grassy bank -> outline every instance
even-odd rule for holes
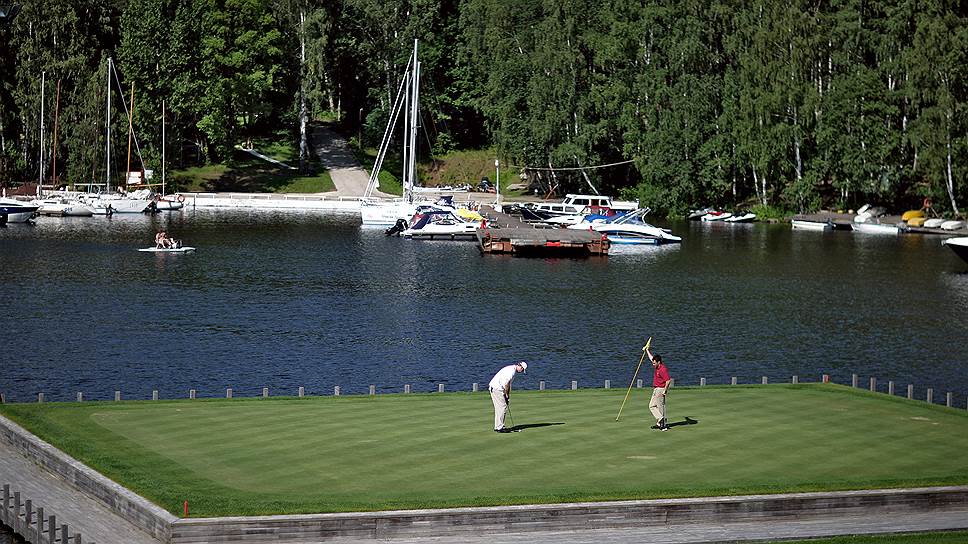
[[[511,398],[514,421],[522,433],[498,434],[491,431],[492,409],[487,393],[463,393],[295,398],[27,404],[0,405],[0,411],[73,456],[177,515],[186,499],[194,516],[214,516],[509,504],[833,490],[968,483],[968,413],[956,410],[829,385],[676,388],[670,396],[670,432],[650,431],[647,390],[635,390],[620,423],[614,420],[625,390],[519,391]]]
[[[311,173],[302,176],[299,172],[259,158],[240,150],[235,150],[230,160],[222,163],[171,171],[169,175],[174,191],[189,192],[255,192],[278,193],[309,193],[328,192],[336,189],[328,172],[322,169],[314,157],[310,163]],[[253,147],[263,155],[297,168],[299,164],[298,146],[283,133],[274,137],[253,140]]]

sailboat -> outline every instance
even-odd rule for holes
[[[115,75],[112,58],[108,58],[107,80],[106,127],[106,172],[105,191],[98,193],[90,193],[86,195],[85,201],[92,206],[96,214],[125,213],[141,213],[146,211],[153,202],[149,199],[152,192],[148,189],[142,189],[129,194],[124,192],[124,187],[117,187],[117,192],[111,192],[111,77]],[[129,123],[129,170],[130,168],[130,141],[133,128],[133,85],[132,88],[132,111],[128,111]],[[131,173],[129,172],[126,182],[130,183]]]
[[[361,205],[361,218],[363,227],[387,227],[395,225],[400,220],[407,222],[413,218],[419,206],[433,206],[432,202],[414,202],[414,188],[416,175],[417,123],[418,116],[420,65],[418,58],[418,41],[414,39],[414,47],[392,108],[390,118],[378,152]],[[392,140],[392,134],[401,113],[403,109],[404,123],[403,187],[403,198],[389,200],[373,198],[373,194],[379,186],[378,176],[385,156]]]

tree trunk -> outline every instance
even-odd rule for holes
[[[299,31],[300,37],[300,114],[300,136],[299,167],[300,173],[307,174],[308,145],[307,140],[307,131],[308,115],[306,99],[306,44],[304,27],[305,23],[305,12],[300,10],[300,27]]]
[[[949,198],[953,211],[956,216],[960,214],[955,198],[954,191],[954,184],[952,170],[952,148],[950,131],[950,127],[953,115],[953,113],[949,108],[946,113],[946,187]]]

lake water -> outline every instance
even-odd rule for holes
[[[731,375],[748,384],[768,375],[772,381],[818,381],[824,372],[843,384],[856,372],[865,387],[869,376],[897,382],[899,390],[914,382],[919,399],[933,386],[937,403],[951,390],[962,408],[968,391],[966,325],[968,321],[968,266],[932,236],[890,236],[792,231],[788,225],[664,223],[683,237],[682,245],[651,247],[590,259],[529,259],[481,255],[473,243],[385,238],[380,230],[361,230],[357,218],[313,213],[224,210],[186,210],[169,215],[39,219],[36,225],[11,225],[0,230],[0,266],[6,310],[0,320],[0,389],[10,401],[34,401],[40,391],[50,400],[73,400],[79,390],[89,399],[149,398],[154,389],[164,398],[186,397],[190,388],[203,397],[221,397],[230,386],[238,396],[294,394],[300,385],[310,394],[331,394],[337,384],[346,393],[365,393],[372,383],[382,392],[435,390],[439,382],[449,390],[469,390],[473,381],[485,385],[498,368],[521,358],[530,362],[528,374],[515,379],[515,388],[567,388],[574,379],[583,387],[627,386],[649,336],[679,384],[729,383]],[[194,254],[166,255],[139,253],[162,226],[199,250]]]

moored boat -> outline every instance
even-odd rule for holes
[[[37,214],[38,206],[12,199],[0,198],[0,223],[24,223],[34,218]]]
[[[791,221],[791,229],[800,230],[822,231],[832,229],[832,221],[819,221],[799,220],[795,219]]]
[[[609,243],[618,245],[625,244],[631,245],[677,243],[681,242],[681,237],[674,235],[666,229],[659,228],[644,221],[644,217],[650,212],[650,208],[644,208],[619,216],[613,220],[606,220],[605,222],[573,225],[568,229],[583,230],[591,229],[607,236]]]
[[[755,220],[756,214],[749,212],[738,212],[729,217],[725,219],[724,218],[724,222],[736,223],[747,222],[751,222]]]
[[[940,224],[939,229],[951,231],[960,229],[965,226],[965,221],[955,220],[944,221],[944,222]]]
[[[942,245],[948,247],[959,257],[966,262],[968,262],[968,237],[957,237],[955,238],[949,238],[942,241]]]
[[[450,210],[430,209],[428,210],[420,210],[413,216],[410,227],[400,233],[405,237],[417,238],[466,239],[475,239],[480,222],[474,222],[466,221]]]
[[[723,221],[727,219],[732,217],[733,214],[731,212],[717,211],[713,211],[702,216],[700,221],[706,222],[710,222]]]

